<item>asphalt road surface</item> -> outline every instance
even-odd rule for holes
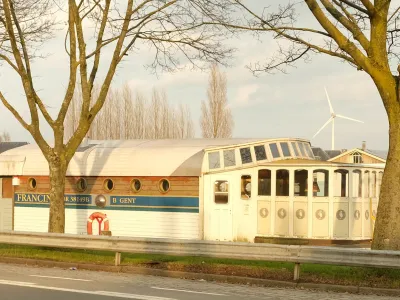
[[[44,268],[5,264],[0,264],[0,300],[7,300],[117,300],[126,299],[149,300],[198,300],[202,299],[213,300],[244,300],[261,299],[265,300],[276,299],[292,299],[345,300],[349,299],[356,300],[360,299],[367,300],[398,299],[394,297],[383,297],[375,296],[313,291],[296,289],[268,288],[207,282],[203,281],[186,280],[148,276],[76,270],[66,270],[55,268]]]

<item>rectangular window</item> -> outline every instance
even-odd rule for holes
[[[364,198],[369,198],[370,196],[370,178],[369,171],[365,171],[364,176]]]
[[[258,195],[261,196],[271,196],[271,171],[267,169],[262,169],[258,171]]]
[[[301,154],[303,157],[307,157],[303,144],[304,143],[297,143],[299,147]]]
[[[250,163],[252,162],[252,160],[250,148],[241,148],[240,151],[241,159],[243,164]]]
[[[270,144],[269,145],[273,158],[278,158],[280,157],[280,153],[279,153],[277,145],[274,143]]]
[[[254,147],[256,158],[257,161],[264,160],[268,159],[267,158],[267,157],[264,145],[259,145]]]
[[[227,204],[229,199],[229,185],[228,181],[224,180],[219,180],[214,182],[214,200],[216,204]]]
[[[295,142],[290,143],[292,144],[292,146],[295,156],[299,156],[299,153]]]
[[[371,178],[372,176],[371,181],[372,184],[371,189],[371,197],[375,198],[376,196],[376,173],[375,171],[371,173]]]
[[[334,187],[334,197],[348,197],[349,193],[349,171],[344,169],[334,170],[334,183],[333,181]]]
[[[322,170],[317,170],[313,171],[313,196],[316,197],[328,197],[329,193],[329,172],[330,171],[321,169]]]
[[[308,157],[313,158],[313,153],[311,148],[309,144],[304,144],[304,147],[306,150]]]
[[[360,153],[356,152],[357,153],[352,154],[353,159],[353,163],[362,163],[362,157]]]
[[[249,175],[242,175],[241,178],[241,199],[247,200],[251,198],[251,176]]]
[[[283,157],[290,157],[291,155],[289,149],[288,143],[284,142],[286,143],[280,143],[283,155],[285,156]]]
[[[289,171],[287,170],[278,170],[276,173],[276,196],[289,196]]]
[[[215,169],[220,168],[220,156],[219,152],[212,152],[208,154],[209,165],[209,169]]]
[[[308,190],[308,171],[303,169],[304,170],[296,170],[295,173],[295,178],[294,185],[295,183],[294,190],[294,195],[297,196],[307,196]]]
[[[235,156],[235,150],[225,150],[223,151],[224,159],[224,166],[227,167],[235,166],[236,165]]]

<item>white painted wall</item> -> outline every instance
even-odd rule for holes
[[[94,212],[101,212],[107,214],[109,221],[111,231],[113,236],[147,237],[162,238],[199,239],[199,214],[195,213],[146,212],[114,210],[76,209],[66,208],[66,228],[64,232],[74,234],[87,234],[87,221],[89,216]],[[15,231],[47,232],[49,208],[41,207],[15,207]],[[97,221],[93,221],[93,234],[98,233]]]

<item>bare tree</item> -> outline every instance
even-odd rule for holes
[[[146,98],[139,92],[133,93],[126,83],[121,90],[110,90],[103,108],[97,115],[86,136],[92,139],[103,139],[107,140],[124,139],[142,139],[147,138],[151,139],[155,138],[160,139],[182,139],[194,137],[194,130],[189,108],[181,103],[176,110],[168,101],[166,91],[154,88],[152,92],[152,101],[146,106]],[[66,116],[66,120],[64,126],[65,130],[66,140],[69,139],[79,124],[80,106],[81,108],[82,100],[79,90],[75,93]],[[95,87],[93,93],[96,94],[97,88]]]
[[[11,141],[11,137],[9,133],[5,131],[4,132],[0,134],[0,142],[9,142]]]
[[[134,126],[133,127],[133,134],[132,138],[143,139],[146,137],[146,113],[145,98],[140,92],[136,92],[135,98],[134,101],[134,109],[132,117]]]
[[[123,122],[122,126],[123,136],[124,139],[129,139],[133,138],[133,133],[135,124],[134,121],[133,117],[134,113],[133,104],[133,98],[131,90],[127,84],[125,84],[122,91],[122,96],[121,98],[123,102],[122,117],[123,115]]]
[[[292,66],[298,61],[310,59],[313,54],[324,54],[345,62],[352,66],[357,70],[366,72],[374,83],[379,93],[389,119],[389,152],[383,179],[372,248],[400,250],[400,185],[399,181],[400,175],[400,92],[399,79],[400,67],[399,63],[400,7],[389,0],[308,0],[293,2],[280,3],[276,11],[262,7],[257,8],[248,6],[243,2],[238,0],[233,0],[237,5],[238,10],[244,13],[242,22],[233,23],[219,22],[223,27],[253,32],[260,38],[263,33],[270,33],[279,44],[279,50],[263,63],[258,62],[248,66],[254,73],[279,71],[286,72],[288,67]],[[313,17],[319,26],[302,25],[300,17],[309,24],[309,16]],[[309,12],[307,16],[298,12],[303,3],[304,13]]]
[[[188,106],[181,103],[178,107],[177,111],[174,114],[175,126],[173,127],[177,129],[175,129],[174,138],[182,139],[193,138],[194,136],[194,127],[190,112]]]
[[[151,66],[155,71],[160,70],[172,71],[187,63],[201,67],[201,62],[222,61],[231,54],[231,49],[224,48],[220,41],[226,38],[226,34],[210,23],[217,18],[225,18],[230,8],[230,0],[171,0],[161,1],[157,0],[125,1],[121,4],[111,0],[90,1],[78,0],[59,1],[62,9],[67,12],[65,47],[69,62],[69,75],[67,87],[58,113],[53,117],[37,92],[32,71],[32,60],[40,43],[51,33],[54,21],[51,9],[52,0],[1,0],[0,17],[1,61],[7,65],[20,77],[30,114],[30,120],[26,121],[4,95],[0,92],[0,99],[3,104],[32,136],[49,163],[50,183],[50,205],[49,232],[64,232],[65,220],[64,192],[66,171],[71,159],[106,101],[110,86],[118,67],[123,60],[134,54],[130,51],[134,48],[149,47],[155,54]],[[64,141],[64,122],[79,80],[82,99],[78,125],[68,141]],[[40,124],[40,113],[53,132],[54,144],[50,145],[42,135]],[[100,88],[98,95],[93,99],[93,87],[97,81]],[[111,55],[109,62],[101,57],[106,48]],[[95,44],[88,42],[91,28],[95,28],[93,33]],[[104,71],[104,77],[98,78],[99,69]],[[183,64],[178,58],[184,59]]]
[[[157,139],[161,138],[161,122],[162,102],[160,92],[155,88],[153,88],[151,102],[151,104],[148,111],[148,129],[147,131],[149,135],[147,136],[148,138]]]
[[[203,100],[201,109],[202,113],[200,122],[202,131],[202,136],[206,138],[227,138],[231,137],[234,124],[232,115],[229,106],[228,108],[227,91],[227,83],[226,74],[221,73],[217,65],[213,64],[211,68],[209,79],[209,84],[207,94],[208,98],[207,102]]]

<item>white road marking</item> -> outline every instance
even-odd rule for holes
[[[23,286],[30,286],[35,285],[35,283],[27,282],[12,281],[4,280],[0,280],[0,284],[10,285]]]
[[[84,294],[88,294],[102,296],[110,296],[120,298],[130,299],[145,300],[177,300],[173,298],[158,297],[154,296],[142,295],[122,293],[115,292],[101,291],[96,291],[82,290],[63,288],[54,287],[37,285],[35,283],[27,282],[10,281],[6,280],[0,280],[0,285],[6,285],[19,286],[39,289],[48,290],[67,292]]]
[[[206,292],[194,291],[188,290],[184,290],[168,288],[154,287],[152,287],[153,289],[164,290],[174,291],[190,293],[203,294],[209,295],[222,296],[228,296],[225,294],[214,293]]]
[[[60,279],[68,280],[79,281],[90,282],[93,280],[81,279],[74,278],[60,277],[50,276],[34,275],[30,275],[28,276],[35,277],[45,278]]]

